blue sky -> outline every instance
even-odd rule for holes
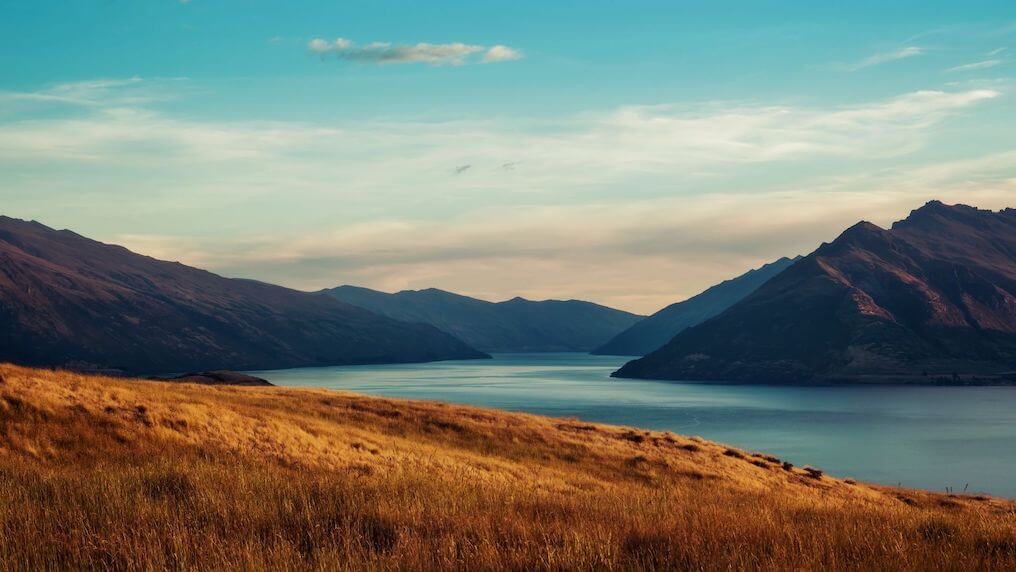
[[[815,2],[337,2],[110,1],[0,2],[0,197],[5,215],[38,220],[161,257],[306,289],[353,283],[390,290],[436,286],[484,297],[584,298],[647,312],[779,256],[805,253],[861,217],[886,225],[932,197],[990,208],[1016,205],[1016,109],[1012,102],[1016,8],[1012,2],[856,2],[844,7]]]

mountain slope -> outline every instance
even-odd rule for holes
[[[638,321],[641,316],[583,301],[531,301],[520,298],[494,303],[435,289],[404,291],[392,294],[351,286],[341,286],[324,292],[340,300],[398,320],[431,324],[484,351],[503,352],[589,351]]]
[[[419,361],[484,357],[481,353],[446,334],[426,325],[401,323],[327,297],[248,280],[229,279],[177,263],[164,262],[130,252],[125,248],[95,242],[69,231],[56,231],[38,223],[0,217],[0,359],[34,365],[65,365],[116,369],[133,372],[162,372],[225,369],[260,369],[312,365]]]
[[[981,495],[955,495],[867,485],[699,439],[666,433],[438,403],[386,399],[333,391],[271,387],[209,387],[78,375],[0,365],[0,570],[15,570],[647,570],[1013,570],[1016,565],[1016,503]]]
[[[684,301],[672,304],[635,324],[592,352],[598,355],[645,355],[663,346],[678,333],[717,315],[744,298],[774,276],[778,274],[795,262],[799,257],[792,259],[785,257],[709,288],[701,293]]]
[[[801,382],[818,381],[897,381],[963,383],[1016,371],[1016,210],[990,211],[931,202],[887,230],[863,221],[775,277],[721,315],[679,334],[663,348],[625,365],[615,375],[619,377],[701,380]]]

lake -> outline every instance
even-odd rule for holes
[[[279,385],[336,389],[393,397],[436,400],[555,416],[573,416],[589,421],[641,427],[703,437],[753,451],[769,452],[799,465],[809,464],[823,469],[834,476],[943,491],[947,487],[1016,498],[1016,387],[904,387],[900,386],[820,387],[717,385],[610,379],[609,374],[624,362],[624,358],[578,354],[500,354],[492,360],[458,361],[417,364],[328,367],[252,372]]]

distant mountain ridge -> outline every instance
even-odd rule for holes
[[[774,276],[780,273],[801,257],[791,258],[784,257],[709,288],[701,293],[686,300],[672,304],[635,324],[592,352],[598,355],[645,355],[661,347],[681,331],[717,315],[748,295]]]
[[[224,278],[205,271],[136,254],[122,247],[100,243],[66,230],[58,231],[40,224],[0,216],[0,360],[28,364],[120,370],[133,373],[160,373],[225,369],[238,370],[269,369],[300,366],[422,361],[489,357],[457,339],[430,326],[399,322],[319,294],[307,293],[250,280]]]
[[[341,286],[323,292],[345,302],[397,320],[430,324],[485,352],[585,352],[595,348],[643,317],[589,302],[574,300],[532,301],[517,297],[503,302],[490,302],[437,289],[413,290],[389,293],[353,286]]]
[[[1016,210],[988,211],[962,205],[948,206],[933,200],[887,230],[866,222],[858,223],[775,277],[740,302],[714,318],[682,332],[662,348],[621,368],[614,376],[684,380],[766,382],[881,381],[960,383],[1005,375],[1016,370]]]

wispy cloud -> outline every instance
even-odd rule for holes
[[[33,91],[10,91],[0,90],[0,102],[48,105],[63,105],[86,108],[103,109],[119,107],[132,108],[141,107],[155,102],[175,98],[182,90],[181,86],[188,78],[169,78],[143,79],[136,76],[129,78],[108,78],[59,83],[45,88]]]
[[[999,59],[989,59],[956,66],[947,69],[946,72],[960,72],[973,71],[992,68],[999,65],[1004,62]]]
[[[114,96],[118,100],[133,104],[144,103],[148,98],[135,98],[136,92],[132,88],[138,87],[143,82],[139,76],[125,79],[100,79],[56,84],[44,89],[26,92],[0,91],[0,98],[10,101],[18,100],[93,106],[100,105],[110,105]]]
[[[120,241],[143,252],[220,271],[310,289],[350,282],[388,289],[440,286],[486,297],[584,297],[647,312],[775,257],[807,251],[859,217],[886,223],[927,198],[996,200],[1016,193],[1012,153],[993,162],[947,169],[884,172],[886,157],[908,157],[933,140],[936,126],[954,115],[1001,96],[999,90],[919,91],[853,105],[797,106],[715,101],[692,105],[629,106],[553,119],[517,117],[466,121],[350,121],[316,124],[287,121],[205,121],[181,118],[144,104],[122,105],[123,93],[145,88],[147,81],[105,82],[14,94],[26,98],[72,93],[80,113],[0,118],[0,199],[19,202],[19,212],[51,212],[56,201],[74,215],[51,223],[70,227],[114,217],[148,221],[142,229],[127,237],[80,229],[99,238]],[[854,163],[863,176],[833,170]],[[177,224],[159,226],[159,221],[187,221],[186,231]],[[792,174],[782,181],[766,180],[776,172]],[[257,230],[271,224],[270,238]],[[468,177],[454,174],[469,164]]]
[[[860,219],[887,225],[930,199],[970,203],[989,208],[1003,208],[1016,190],[1016,180],[986,183],[976,187],[956,185],[985,165],[942,165],[937,173],[904,170],[863,182],[893,189],[875,194],[852,187],[852,181],[838,181],[828,187],[668,198],[617,200],[573,206],[537,206],[493,212],[474,212],[438,222],[417,218],[392,218],[325,231],[277,235],[268,240],[235,239],[197,241],[158,235],[117,236],[116,240],[147,254],[218,269],[228,274],[280,281],[311,290],[350,282],[390,291],[436,286],[494,300],[520,295],[537,299],[572,296],[648,313],[778,257],[807,253]],[[907,180],[908,186],[893,188],[893,182]],[[1013,161],[1012,154],[992,161]]]
[[[268,156],[274,153],[305,152],[315,158],[325,149],[339,157],[365,155],[372,161],[399,160],[405,173],[411,168],[501,166],[508,156],[527,163],[526,174],[552,177],[563,176],[603,180],[612,173],[669,173],[720,165],[760,163],[827,156],[885,157],[909,153],[921,145],[923,131],[957,110],[1000,96],[998,90],[920,91],[858,105],[823,108],[737,104],[717,102],[694,105],[624,106],[611,111],[537,123],[526,120],[419,122],[353,122],[340,125],[310,125],[297,122],[195,122],[156,112],[142,104],[124,105],[120,95],[106,92],[117,82],[103,80],[93,89],[57,87],[34,92],[9,92],[6,97],[47,99],[54,93],[75,93],[59,99],[97,108],[84,117],[10,122],[0,127],[0,149],[9,157],[37,157],[51,160],[90,157],[117,151],[114,157],[126,160],[150,156],[159,163],[175,159],[202,162]],[[528,121],[532,129],[519,128]]]
[[[341,60],[378,64],[423,63],[434,65],[463,65],[467,63],[492,63],[516,60],[522,57],[521,51],[502,45],[487,46],[459,43],[433,44],[429,43],[407,44],[394,44],[381,42],[359,45],[348,39],[340,38],[333,41],[317,38],[309,41],[308,50],[323,57],[333,56]]]
[[[919,56],[926,52],[923,48],[916,46],[907,46],[896,50],[874,54],[856,63],[845,65],[846,71],[856,71],[887,63]]]

